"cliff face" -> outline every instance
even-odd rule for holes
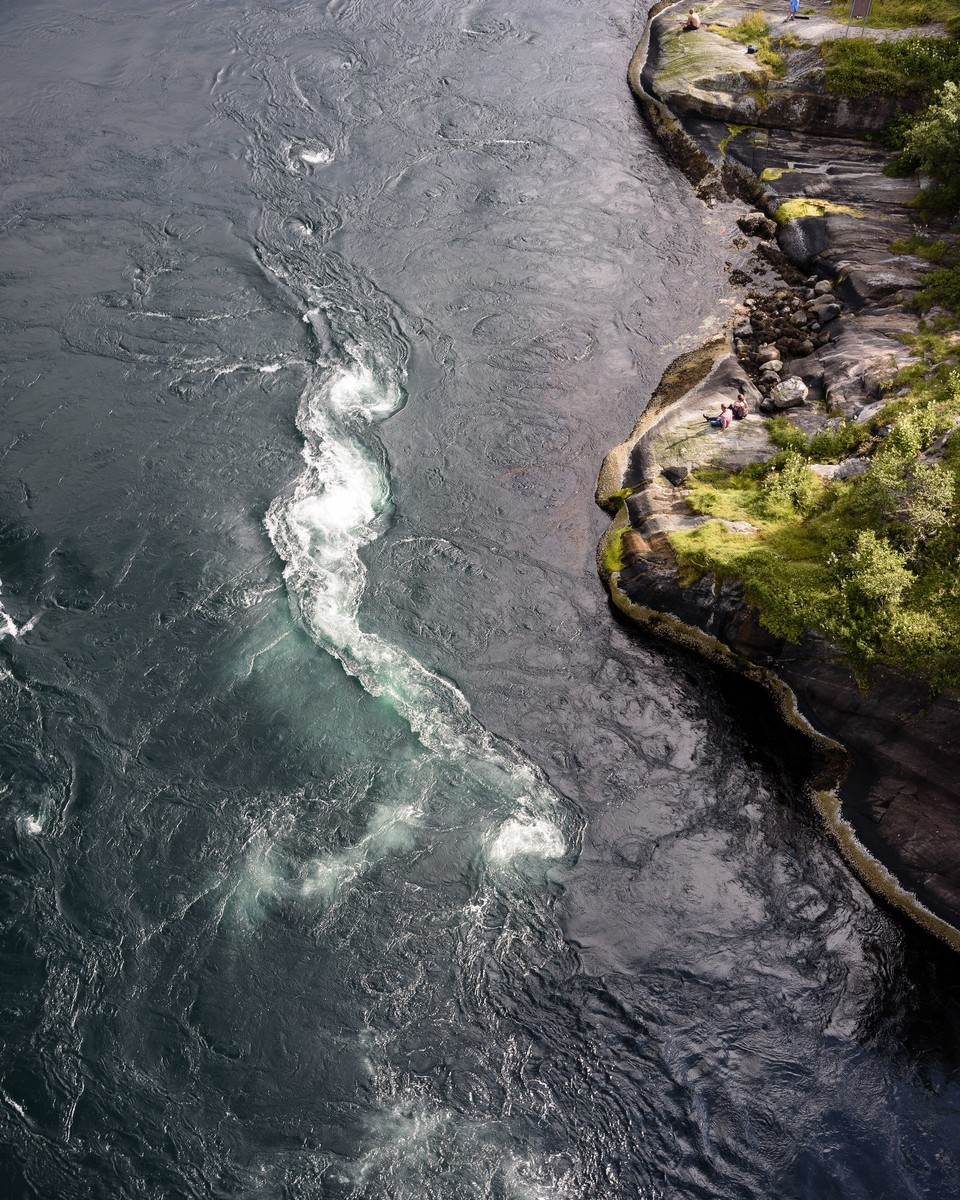
[[[913,231],[909,206],[916,186],[882,175],[883,156],[845,135],[876,126],[853,109],[823,94],[812,55],[805,53],[758,113],[755,64],[744,60],[744,47],[709,32],[678,34],[675,9],[655,15],[630,69],[631,84],[654,130],[709,204],[734,195],[746,196],[763,211],[740,217],[741,234],[731,228],[732,278],[752,290],[723,335],[672,364],[630,437],[606,457],[596,498],[615,515],[597,558],[616,605],[655,631],[766,681],[780,699],[789,688],[800,714],[820,735],[819,808],[845,853],[868,883],[960,949],[960,696],[933,693],[919,680],[888,668],[875,671],[865,692],[840,649],[810,630],[795,645],[767,632],[736,580],[707,576],[682,587],[668,536],[706,521],[685,504],[684,480],[699,466],[737,467],[767,459],[773,451],[763,417],[754,413],[722,434],[711,430],[700,415],[731,399],[738,387],[770,410],[782,378],[800,379],[809,400],[790,413],[803,430],[814,431],[828,419],[812,400],[827,400],[832,411],[860,420],[876,407],[881,385],[910,357],[901,337],[917,324],[904,305],[926,264],[890,253],[890,242]],[[734,23],[761,5],[714,3],[703,18]]]

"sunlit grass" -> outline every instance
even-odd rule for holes
[[[885,28],[898,29],[924,26],[934,22],[944,23],[952,32],[960,34],[960,14],[955,0],[873,0],[870,17],[867,23],[867,28]],[[850,0],[832,0],[828,14],[839,22],[846,24],[851,12]],[[864,22],[858,21],[854,27],[860,27]]]

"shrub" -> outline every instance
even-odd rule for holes
[[[960,187],[960,86],[950,80],[944,83],[925,112],[913,121],[903,136],[903,152],[915,161],[919,169],[931,175],[949,188]]]
[[[878,609],[884,617],[891,615],[915,579],[902,554],[872,530],[863,530],[857,534],[853,550],[843,563],[842,589],[852,608],[868,615],[871,625],[877,625]]]
[[[788,450],[778,457],[778,462],[761,483],[766,507],[771,516],[789,516],[795,513],[806,516],[813,512],[819,502],[823,488],[821,481],[810,470],[804,457],[794,451]]]
[[[940,306],[960,317],[960,265],[940,269],[931,273],[927,278],[926,286],[915,295],[915,302],[924,310],[934,306]]]

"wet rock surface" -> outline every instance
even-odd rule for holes
[[[607,579],[616,603],[666,636],[706,635],[748,669],[765,668],[791,688],[800,711],[815,727],[843,745],[849,756],[840,809],[859,841],[923,907],[880,888],[925,924],[930,913],[947,924],[937,930],[951,941],[960,927],[960,746],[960,698],[951,693],[932,695],[922,682],[898,671],[878,670],[865,693],[840,649],[810,630],[797,646],[769,635],[745,600],[739,582],[708,577],[681,588],[668,536],[706,521],[684,502],[684,482],[698,466],[737,468],[773,454],[764,414],[782,413],[809,434],[840,418],[868,420],[882,408],[881,390],[912,357],[903,338],[918,327],[907,305],[929,267],[923,260],[891,253],[890,243],[913,232],[914,183],[883,176],[884,154],[875,146],[846,135],[883,126],[892,114],[877,106],[869,119],[858,108],[824,96],[815,78],[818,55],[801,55],[758,112],[755,64],[744,64],[744,47],[716,35],[676,35],[676,5],[660,11],[650,24],[649,54],[641,47],[630,66],[631,85],[651,126],[708,205],[747,199],[748,211],[731,203],[731,281],[741,290],[724,335],[672,364],[630,437],[606,457],[597,499],[616,514],[609,536],[620,535],[623,567]],[[741,390],[749,397],[751,415],[721,432],[703,420]],[[704,22],[734,22],[762,5],[723,1],[704,12]],[[867,467],[864,459],[820,467],[823,478],[852,478]],[[803,29],[805,40],[838,35],[838,26],[820,18]]]

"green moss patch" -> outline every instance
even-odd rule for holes
[[[789,200],[780,205],[774,214],[774,218],[778,225],[784,225],[791,220],[807,217],[821,217],[831,214],[840,214],[858,218],[863,216],[863,211],[852,206],[837,204],[823,199],[803,197]]]

